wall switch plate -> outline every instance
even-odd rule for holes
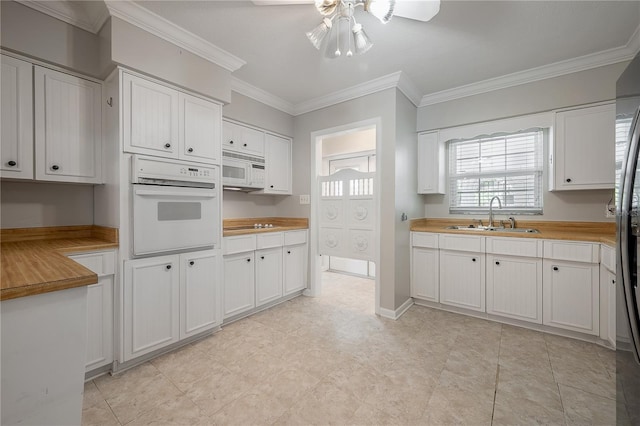
[[[299,197],[299,201],[301,205],[310,204],[310,195],[300,195]]]

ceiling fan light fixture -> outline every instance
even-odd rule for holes
[[[395,6],[396,0],[364,0],[364,10],[368,12],[374,16],[378,19],[384,24],[390,21],[393,15]]]
[[[329,16],[333,14],[336,10],[341,0],[315,0],[315,6],[318,11],[324,16]]]
[[[362,54],[368,51],[373,45],[371,41],[364,31],[361,24],[356,23],[353,27],[352,30],[354,36],[355,46],[355,50],[357,54]]]
[[[325,17],[320,24],[310,31],[306,33],[306,35],[315,48],[319,50],[321,46],[323,41],[329,32],[332,27],[332,20]]]

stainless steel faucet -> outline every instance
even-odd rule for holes
[[[499,208],[502,209],[501,201],[499,197],[500,196],[494,196],[491,200],[490,202],[489,219],[488,227],[494,227],[493,214],[492,206],[494,200],[497,200],[499,205]]]

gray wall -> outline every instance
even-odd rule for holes
[[[81,225],[88,225],[93,224],[93,185],[83,185],[27,182],[11,182],[3,181],[1,185],[0,198],[0,227],[5,228]]]
[[[243,95],[232,91],[231,94],[231,102],[223,107],[223,116],[235,120],[290,137],[293,135],[293,127],[294,117],[286,113]]]
[[[99,41],[98,36],[73,26],[13,1],[1,1],[0,36],[0,41],[3,48],[62,67],[70,69],[94,77],[101,77],[99,54]]]
[[[245,193],[229,191],[223,191],[223,219],[234,218],[272,217],[279,216],[276,202],[286,196],[264,195],[256,195]]]
[[[553,78],[419,108],[417,115],[417,125],[418,131],[437,129],[551,110],[571,106],[615,99],[615,82],[628,63],[624,62],[558,77]],[[543,190],[544,215],[524,216],[517,217],[522,220],[583,221],[614,221],[605,217],[605,205],[613,195],[613,191],[603,190],[548,192],[548,170],[545,162]],[[424,213],[426,217],[460,217],[469,218],[468,215],[450,215],[448,210],[449,202],[448,195],[424,195]],[[544,159],[548,158],[548,145],[545,145]]]

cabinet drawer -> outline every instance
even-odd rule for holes
[[[485,252],[485,238],[477,236],[463,235],[439,234],[439,248],[442,249],[459,251],[480,252]]]
[[[79,254],[69,255],[68,257],[100,276],[111,275],[115,273],[115,251],[108,251],[106,252]]]
[[[299,231],[289,231],[285,233],[284,238],[284,245],[292,245],[303,244],[307,242],[307,230],[301,230]]]
[[[616,253],[615,249],[606,245],[602,244],[601,247],[601,263],[605,268],[611,272],[616,273]]]
[[[564,260],[569,261],[591,263],[599,263],[599,244],[576,242],[555,241],[544,241],[544,258],[547,259]]]
[[[256,248],[256,237],[254,234],[247,235],[228,237],[223,238],[223,253],[224,255],[236,253],[240,253],[250,251],[254,251]]]
[[[279,232],[273,233],[256,234],[257,242],[256,246],[258,250],[259,249],[278,247],[282,247],[284,239],[283,237],[283,233]]]
[[[413,247],[438,248],[438,234],[427,233],[423,232],[411,232],[412,244]]]
[[[486,240],[486,253],[491,254],[506,255],[541,258],[543,253],[543,244],[541,240],[518,238],[506,237],[502,238],[498,237],[488,237]]]

